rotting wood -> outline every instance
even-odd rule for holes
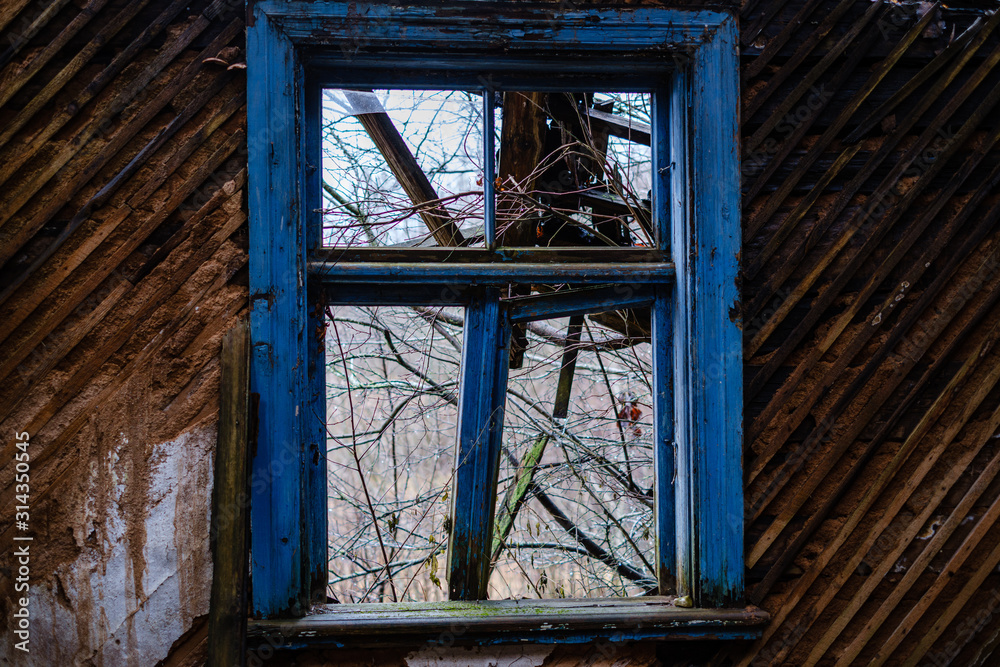
[[[18,63],[8,63],[0,73],[0,107],[7,103],[12,96],[31,80],[33,76],[57,54],[66,44],[70,40],[83,29],[98,12],[107,4],[108,0],[91,0],[60,33],[57,38],[48,43],[45,48],[24,62]]]
[[[869,383],[887,380],[896,388],[871,395],[883,404],[864,412],[849,404],[839,410],[840,422],[857,420],[863,433],[838,461],[837,471],[847,471],[842,480],[824,482],[776,539],[782,546],[772,548],[757,565],[767,572],[759,591],[763,605],[776,613],[766,639],[749,649],[739,647],[740,655],[751,654],[762,663],[779,654],[777,649],[792,636],[798,644],[782,655],[789,664],[805,664],[817,638],[826,643],[836,635],[827,656],[830,663],[853,661],[852,652],[857,651],[856,661],[895,664],[910,654],[931,656],[949,641],[949,628],[969,628],[980,611],[974,587],[963,590],[971,575],[985,575],[978,588],[992,588],[995,575],[989,569],[997,520],[996,504],[990,506],[992,490],[985,491],[980,503],[990,511],[968,539],[957,539],[969,526],[963,526],[944,542],[937,569],[917,573],[918,562],[911,563],[902,581],[917,580],[907,592],[889,576],[873,591],[865,604],[834,599],[829,605],[815,604],[827,578],[837,577],[858,543],[861,527],[842,542],[828,536],[827,528],[834,527],[845,501],[862,496],[862,505],[848,507],[847,519],[865,527],[881,508],[864,498],[868,489],[892,497],[902,488],[910,503],[917,498],[904,484],[900,471],[882,478],[881,469],[896,466],[891,455],[898,441],[905,441],[916,427],[912,424],[929,411],[927,405],[950,390],[949,379],[965,359],[964,354],[983,338],[997,319],[996,308],[984,299],[994,299],[992,279],[982,290],[979,273],[992,271],[983,261],[973,267],[968,257],[980,258],[997,243],[997,202],[995,172],[990,173],[998,149],[994,147],[968,180],[949,199],[920,239],[887,275],[874,278],[880,261],[891,253],[895,237],[888,236],[877,244],[876,251],[854,271],[854,277],[838,290],[829,312],[820,316],[798,343],[784,347],[789,325],[814,306],[809,297],[799,302],[795,311],[778,315],[786,326],[777,326],[751,363],[758,367],[778,346],[785,357],[746,409],[747,432],[767,433],[768,442],[747,443],[757,449],[766,448],[768,457],[777,463],[795,452],[798,437],[788,433],[796,422],[808,424],[811,418],[821,421],[830,412],[832,397],[845,392],[859,397],[861,391],[853,378],[867,374]],[[892,73],[879,81],[857,110],[849,111],[842,101],[858,94],[853,76],[837,94],[836,107],[828,107],[788,155],[769,156],[777,162],[772,181],[760,189],[761,194],[744,206],[743,219],[760,230],[746,236],[743,256],[747,279],[744,295],[751,332],[773,319],[773,302],[798,286],[810,260],[839,236],[848,213],[876,188],[881,177],[897,161],[902,147],[909,146],[940,112],[940,105],[923,106],[925,100],[948,100],[994,46],[995,31],[978,51],[971,40],[981,40],[985,21],[963,34],[971,9],[964,14],[943,8],[947,31],[943,38],[933,39],[921,34],[900,58]],[[186,229],[169,236],[173,246],[164,246],[160,237],[152,236],[134,253],[105,252],[102,247],[76,270],[74,280],[102,267],[96,265],[100,257],[116,263],[123,277],[115,283],[116,272],[102,284],[100,304],[94,310],[73,312],[73,307],[84,305],[75,291],[55,307],[49,307],[54,296],[47,296],[38,303],[40,310],[25,322],[45,313],[45,328],[55,322],[54,334],[30,350],[18,347],[18,353],[29,353],[29,363],[19,367],[5,379],[1,406],[10,407],[7,397],[17,398],[13,420],[31,420],[36,409],[31,405],[41,391],[58,391],[61,387],[60,374],[67,373],[74,385],[67,390],[74,397],[103,386],[102,367],[91,366],[77,379],[72,378],[81,361],[78,354],[66,355],[77,345],[98,347],[120,310],[134,312],[134,298],[148,293],[128,283],[134,277],[164,279],[156,267],[162,260],[177,261],[182,273],[200,261],[209,262],[235,251],[231,240],[188,263],[169,255],[172,247],[192,253]],[[797,79],[824,56],[856,18],[869,8],[870,2],[826,3],[818,8],[808,1],[792,3],[781,0],[752,0],[744,5],[742,41],[748,46],[743,51],[744,103],[753,102],[754,93],[766,95],[756,98],[756,119],[744,113],[744,132],[749,136]],[[51,108],[50,101],[41,105],[30,125],[46,136],[30,135],[24,127],[11,138],[11,145],[24,141],[31,159],[47,153],[64,129],[71,139],[108,100],[94,93],[101,87],[90,87],[92,77],[99,76],[109,92],[119,90],[125,65],[146,64],[156,55],[149,45],[133,46],[139,40],[123,41],[114,48],[124,48],[121,58],[108,50],[65,81],[64,89],[91,91],[71,98],[81,103],[77,107]],[[71,482],[81,466],[71,454],[80,435],[59,437],[57,457],[48,455],[37,465],[47,498]],[[903,5],[886,5],[885,36],[864,54],[863,66],[882,67],[887,56],[917,21],[916,14]],[[69,62],[94,34],[113,19],[123,5],[108,6],[100,10],[40,72],[47,78],[61,70],[52,64]],[[900,234],[939,196],[947,197],[942,187],[949,183],[956,164],[948,164],[937,178],[920,184],[921,196],[900,218]],[[767,537],[766,527],[796,495],[790,491],[805,480],[801,473],[794,475],[786,495],[774,499],[764,515],[748,529],[748,550],[761,534]],[[884,317],[882,327],[863,328],[863,314],[876,312],[892,300],[892,289],[902,279],[911,282],[912,292],[896,305],[894,318]],[[104,361],[120,365],[124,376],[137,371],[128,362],[147,341],[127,341]],[[33,54],[46,53],[46,43],[37,37],[17,54],[8,71],[30,71]],[[82,433],[76,407],[61,412],[42,430],[42,437],[61,435],[60,421],[65,418],[74,434]],[[977,637],[972,655],[981,651],[980,664],[990,664],[995,621]],[[15,0],[0,7],[0,25],[8,21],[15,30],[21,23],[19,13],[26,2]],[[938,458],[927,479],[956,465],[954,447],[930,452]],[[830,83],[861,41],[856,40],[816,82],[817,86]],[[996,67],[974,85],[968,100],[979,101],[998,81]],[[24,92],[45,89],[37,73],[30,86],[21,86],[18,103],[32,104],[33,96]],[[164,48],[171,48],[172,40],[187,24],[170,16],[161,26],[171,29]],[[202,300],[218,297],[220,289],[239,290],[222,279],[205,290]],[[884,159],[875,166],[851,161],[858,155],[869,155],[884,150]],[[989,120],[982,122],[967,146],[970,153],[991,127]],[[825,148],[816,149],[832,122],[840,123],[842,113],[844,122]],[[848,574],[843,590],[858,591],[866,584],[855,574]],[[947,516],[937,535],[963,517],[947,508],[939,510]],[[186,172],[195,166],[189,158],[180,163],[161,164],[163,169]],[[986,400],[970,418],[969,425],[983,421],[991,407]],[[135,274],[134,269],[146,251],[152,251],[147,274]],[[969,111],[965,107],[946,119],[944,127],[960,124]],[[145,179],[142,171],[112,199],[112,206],[119,207],[118,198],[133,190],[131,182]],[[46,285],[48,279],[33,278],[12,295],[19,303],[36,279]],[[824,22],[827,4],[834,12],[842,6],[847,10],[838,20]],[[148,27],[134,19],[128,23],[128,35],[141,34]],[[73,178],[86,162],[67,162],[65,176]],[[859,608],[852,617],[837,621],[842,604]],[[907,279],[926,261],[930,261],[918,285]],[[162,315],[157,306],[142,310],[142,317],[149,319]],[[811,623],[809,634],[799,640],[794,633],[803,623]],[[5,103],[2,109],[7,119],[16,118],[19,110]],[[783,408],[794,404],[802,412],[786,420]],[[148,131],[159,130],[165,123],[158,117],[147,122]],[[145,357],[146,362],[165,359],[162,347]],[[849,309],[858,313],[846,326],[838,318]],[[35,271],[46,272],[56,266],[57,255]],[[37,236],[41,241],[50,240],[50,221]],[[900,366],[908,354],[920,358],[915,366]],[[220,23],[216,22],[195,39],[200,44]],[[228,226],[219,214],[202,224]],[[69,20],[76,9],[71,6],[62,10],[60,20]],[[845,457],[861,455],[857,466],[847,468]],[[95,191],[107,182],[105,176],[94,174]],[[195,244],[206,241],[201,228],[193,236]],[[99,401],[87,400],[81,409],[92,411]],[[957,75],[952,83],[944,83],[944,74],[954,71]],[[760,479],[766,478],[770,471],[761,459]],[[909,375],[894,375],[893,369],[910,367]],[[843,197],[843,207],[830,209],[830,202]],[[854,303],[868,293],[873,294],[867,305]],[[855,182],[850,182],[859,167],[867,172]],[[159,194],[152,193],[147,205],[158,205]],[[926,436],[916,455],[929,450]],[[948,572],[957,572],[966,579],[958,583]],[[189,43],[179,57],[188,57],[193,49]],[[180,13],[188,6],[180,1],[174,5]],[[808,41],[810,45],[799,58],[799,48]],[[107,65],[108,59],[123,69],[116,71]],[[840,650],[859,636],[858,645]],[[36,2],[24,14],[36,15]],[[156,11],[143,11],[140,16],[155,17]],[[835,270],[836,263],[824,270],[825,277]],[[39,201],[47,195],[44,185],[39,191]],[[957,26],[955,41],[950,41],[949,33]],[[806,572],[796,575],[793,562]],[[154,298],[169,298],[169,289]],[[937,547],[934,536],[925,548]],[[168,141],[172,150],[179,136]],[[89,182],[76,198],[88,192]],[[190,371],[193,377],[209,371]],[[108,239],[119,244],[117,233]],[[925,640],[928,631],[938,637]],[[174,179],[170,183],[184,183],[186,179]],[[775,229],[781,229],[781,239],[776,238]],[[232,224],[239,228],[238,218],[231,219]],[[818,360],[819,346],[826,348]],[[754,459],[748,448],[746,461]],[[822,443],[823,451],[834,443]],[[187,379],[176,379],[181,387]],[[983,362],[971,360],[972,367]],[[889,454],[889,465],[882,455]]]
[[[858,187],[867,180],[929,107],[975,53],[996,26],[996,16],[976,34],[975,38],[943,76],[922,96],[921,100],[907,115],[906,120],[899,124],[889,139],[881,143],[878,150],[864,166],[864,175],[855,176],[850,185],[839,193],[836,203],[829,210],[822,213],[821,221],[824,225],[817,232],[824,230],[844,208],[857,191]],[[803,159],[801,165],[770,198],[764,209],[755,217],[758,222],[751,222],[749,227],[757,229],[775,214],[794,186],[805,172],[805,168],[813,164],[821,147],[830,143],[836,134],[850,119],[850,113],[842,113]],[[793,212],[783,220],[779,229],[769,240],[767,248],[748,264],[746,275],[752,278],[770,258],[778,246],[803,219],[812,206],[812,202],[807,200],[799,204]],[[790,261],[780,268],[767,284],[774,287],[759,294],[748,304],[747,311],[752,317],[772,296],[774,291],[791,273],[797,262]],[[889,69],[882,65],[847,106],[847,110],[860,108],[865,98]],[[861,147],[857,144],[846,148],[835,164],[826,171],[825,178],[833,179]],[[793,255],[798,261],[812,248],[820,234],[816,232],[800,243]],[[932,61],[925,69],[936,67]]]
[[[249,381],[250,340],[248,322],[243,319],[223,337],[220,388],[219,427],[215,461],[215,479],[213,488],[212,543],[213,576],[209,620],[209,643],[208,666],[213,667],[232,667],[243,664],[245,653],[247,608],[246,589],[248,567],[247,506],[249,451],[248,445],[250,410]]]
[[[231,280],[234,274],[246,264],[246,257],[241,253],[238,260],[221,268],[213,281],[194,290],[187,302],[183,304],[176,319],[170,321],[167,327],[158,331],[146,341],[123,368],[117,370],[112,379],[103,378],[92,400],[86,401],[86,405],[74,405],[70,415],[60,415],[67,419],[66,424],[33,460],[41,466],[71,440],[91,419],[95,408],[117,391],[139,367],[154,357],[177,331],[189,322],[206,295],[217,292]],[[55,397],[45,408],[46,412],[39,416],[26,430],[33,434],[38,433],[54,414],[49,412],[54,407],[64,407],[66,402],[78,392],[66,386],[64,393]],[[143,316],[160,305],[162,301],[156,300],[147,306],[148,310],[132,320],[128,331],[114,339],[101,351],[105,354],[116,352],[134,330],[147,321]],[[79,472],[72,464],[54,474],[54,482],[37,494],[35,500],[41,503],[58,490],[60,482],[68,476]],[[103,360],[78,370],[75,378],[81,384],[91,383],[107,361]],[[13,486],[0,492],[0,502],[13,502],[8,493],[13,493]],[[12,525],[0,535],[0,539],[10,540],[13,529]],[[245,217],[239,217],[237,227],[245,221]],[[203,256],[202,261],[193,268],[200,268],[205,261]],[[226,236],[233,232],[231,227]]]
[[[837,319],[834,325],[797,366],[776,395],[775,404],[792,395],[804,378],[814,370],[820,359],[834,344],[889,273],[932,222],[936,220],[947,198],[943,196],[924,210],[873,276],[869,278],[859,296]],[[953,236],[963,227],[970,215],[988,190],[984,189],[971,198],[962,211],[944,226],[899,281],[900,288],[887,296],[872,318],[882,315],[888,320],[898,304],[903,309],[899,295],[905,296],[910,288],[918,283],[932,262],[936,261]],[[805,399],[799,399],[799,405],[777,432],[771,436],[768,451],[780,446],[801,423],[805,416],[864,346],[880,329],[879,322],[862,328],[851,340],[839,359],[812,388]],[[950,197],[958,187],[975,169],[987,151],[978,150],[967,157],[961,169],[955,173],[943,191]],[[860,376],[851,383],[852,388],[859,390],[892,346],[886,345],[865,367]],[[990,228],[991,216],[975,223],[972,238],[981,240]],[[751,466],[747,479],[752,482],[769,456],[760,456]],[[993,170],[986,183],[996,183],[1000,173],[1000,165]],[[983,142],[991,147],[1000,141],[1000,134],[995,133],[993,137]],[[899,338],[901,329],[897,329],[892,335],[893,342]],[[958,255],[949,263],[953,270],[958,263],[954,260],[965,255]],[[964,246],[970,253],[975,246],[966,242]],[[923,312],[907,308],[909,314]],[[944,282],[936,279],[935,283],[939,286]],[[922,294],[921,301],[926,301]]]
[[[76,75],[105,42],[119,31],[141,10],[148,0],[134,3],[122,9],[113,21],[104,26],[98,34],[55,76],[46,85],[29,103],[4,129],[0,136],[0,147],[5,147],[15,135],[30,119]],[[124,58],[112,62],[105,71],[109,75],[103,78],[99,75],[70,108],[64,109],[62,114],[54,120],[60,126],[84,104],[95,96],[105,84],[127,64]],[[35,136],[31,145],[36,150],[55,132],[54,122],[50,121],[48,128],[53,128],[50,132],[44,131]],[[7,168],[0,172],[0,181],[6,181],[14,170]],[[26,147],[20,147],[20,152],[31,153],[35,151]],[[148,39],[156,33],[149,32]],[[175,11],[181,8],[176,6]]]
[[[11,334],[18,334],[23,338],[29,334],[33,335],[35,344],[47,335],[74,305],[92,291],[122,261],[192,193],[214,169],[218,168],[245,140],[244,132],[240,131],[227,138],[216,148],[194,172],[183,188],[173,191],[169,199],[152,213],[140,217],[141,224],[105,261],[103,268],[90,274],[87,280],[76,285],[71,293],[77,295],[76,299],[68,297],[59,303],[61,315],[50,316],[37,322],[33,327],[23,327],[21,331],[6,326],[0,327],[0,340],[7,340]],[[15,311],[20,317],[10,316],[8,320],[18,324],[35,311],[29,294],[26,298],[27,305]],[[214,204],[217,205],[232,196],[220,190]],[[12,364],[4,364],[4,371]],[[27,345],[24,353],[32,346]],[[131,210],[124,210],[126,216]],[[57,305],[50,302],[50,307]],[[53,278],[62,277],[57,274]],[[0,376],[7,374],[0,372]]]
[[[811,269],[807,278],[802,281],[778,309],[776,313],[748,345],[755,352],[789,311],[816,282],[821,282],[820,295],[810,304],[810,312],[795,328],[782,347],[766,362],[765,366],[752,380],[749,389],[750,396],[759,391],[761,383],[771,376],[773,369],[787,357],[792,346],[800,342],[862,260],[870,254],[878,239],[883,238],[889,228],[922,190],[921,186],[911,188],[899,199],[890,196],[908,169],[939,136],[938,132],[949,118],[1000,60],[1000,46],[957,94],[948,101],[945,108],[906,151],[870,198],[871,203],[890,202],[891,208],[881,218],[869,219],[868,211],[875,205],[870,203],[853,214],[846,228],[834,244]],[[950,156],[956,152],[978,127],[980,121],[1000,100],[1000,88],[994,88],[979,105],[974,115],[964,122],[960,130],[948,138],[943,149],[936,154],[934,161],[918,174],[923,186],[939,171]],[[860,249],[849,255],[848,268],[827,280],[821,279],[830,274],[825,271],[864,227],[864,243]]]
[[[0,240],[7,244],[0,243],[0,261],[5,261],[15,249],[22,247],[52,215],[100,169],[113,158],[140,129],[144,123],[150,122],[157,112],[171,102],[198,74],[203,59],[217,52],[238,33],[243,23],[238,19],[229,24],[197,57],[186,64],[176,76],[116,132],[80,170],[76,177],[60,187],[51,199],[51,203],[41,212],[16,230],[11,230],[10,217],[16,211],[84,147],[71,141],[35,179],[27,181],[12,195],[10,204],[7,208],[0,207]],[[85,142],[91,138],[99,126],[95,119],[77,137]],[[116,102],[123,105],[136,94],[137,90],[124,92],[116,98]],[[187,37],[194,40],[196,33]]]
[[[806,592],[833,557],[837,550],[845,544],[853,531],[864,519],[880,495],[916,446],[950,404],[956,393],[952,390],[958,387],[974,369],[979,357],[979,350],[975,350],[966,358],[965,371],[956,375],[940,394],[937,402],[912,432],[907,441],[896,453],[892,461],[880,473],[874,484],[868,489],[834,539],[827,544],[816,560],[790,593],[791,603],[775,614],[773,625],[766,630],[759,643],[764,644],[781,629],[782,623],[797,603],[802,600]],[[772,570],[772,574],[781,570],[786,564],[778,563]],[[756,591],[753,597],[762,598],[767,589]],[[760,586],[773,583],[776,576],[767,578]],[[988,304],[991,308],[1000,292],[996,289],[994,299]],[[924,373],[925,379],[932,374],[933,368]],[[795,545],[795,551],[804,545],[800,543]],[[851,549],[851,555],[857,552]]]
[[[4,65],[17,55],[27,43],[41,31],[51,20],[57,16],[69,0],[53,0],[38,7],[41,10],[30,19],[23,13],[17,36],[10,37],[6,50],[0,54],[0,66]]]
[[[80,226],[86,224],[93,211],[107,204],[119,188],[141,169],[148,168],[155,152],[179,130],[214,97],[219,96],[229,81],[229,77],[222,75],[203,87],[193,100],[149,142],[145,144],[121,171],[86,202],[66,224],[58,236],[50,242],[47,248],[36,256],[28,267],[0,292],[0,305],[59,250]],[[239,94],[229,99],[227,104],[208,120],[206,126],[171,148],[177,150],[172,157],[155,172],[141,189],[129,199],[128,207],[118,207],[116,217],[119,224],[131,211],[137,209],[152,192],[161,185],[180,163],[204,141],[211,132],[216,129],[244,104],[245,97]],[[115,231],[118,225],[108,221],[81,246],[74,251],[79,262],[104,239]],[[34,298],[39,301],[50,292],[34,293]],[[58,278],[69,272],[64,263]],[[57,203],[47,210],[51,216],[57,209]],[[36,221],[46,222],[50,217],[43,214]],[[147,119],[139,119],[132,127],[137,128]]]
[[[945,452],[946,446],[954,441],[973,413],[1000,378],[1000,372],[994,370],[984,381],[972,398],[964,407],[962,418],[945,430],[941,442],[943,446],[936,448],[931,456],[922,461],[915,475],[907,480],[906,486],[898,493],[881,519],[868,531],[860,545],[854,549],[853,555],[825,585],[822,595],[812,603],[817,608],[823,608],[829,605],[875,543],[902,509],[908,497],[905,491],[913,488],[930,473],[936,460]],[[950,489],[958,480],[1000,424],[1000,410],[996,410],[991,420],[978,429],[977,445],[963,452],[958,465],[951,469],[945,479],[933,480],[934,492],[908,527],[901,535],[902,547],[886,550],[885,557],[875,564],[874,570],[857,595],[862,594],[872,583],[881,581],[898,561],[903,549],[920,531]],[[824,638],[812,644],[813,648],[822,647]],[[836,618],[830,625],[829,629],[835,629],[840,618]],[[784,651],[790,651],[795,645],[789,641]]]
[[[755,150],[787,113],[793,109],[813,87],[821,75],[832,66],[837,57],[845,51],[883,8],[882,2],[874,2],[861,19],[853,23],[849,31],[836,44],[809,72],[796,86],[794,90],[786,97],[760,126],[753,135],[745,140],[743,151],[750,152]],[[757,111],[756,107],[764,102],[766,94],[762,93],[753,98],[754,107],[746,110],[747,114],[751,115]],[[783,71],[789,72],[793,69],[787,66]],[[769,84],[773,90],[775,84]]]
[[[587,108],[585,112],[595,131],[599,131],[643,145],[649,146],[651,142],[651,129],[648,125],[593,108]]]
[[[138,313],[125,324],[116,327],[112,335],[104,339],[61,386],[59,391],[36,412],[30,423],[25,427],[29,432],[36,433],[44,427],[52,417],[60,411],[81,388],[93,380],[93,376],[145,321],[156,308],[177,291],[214,252],[218,252],[220,247],[237,228],[245,222],[246,216],[241,212],[228,218],[210,238],[199,247],[193,249],[190,244],[177,252],[188,251],[191,257],[168,275],[153,275],[160,284],[149,298],[144,298]],[[61,441],[72,436],[83,422],[76,423],[81,417],[85,420],[88,415],[85,411],[77,414],[77,419],[64,428],[51,444],[38,453],[36,460],[42,460],[57,449]],[[182,322],[177,322],[159,333],[156,338],[161,339]],[[226,267],[226,271],[235,271],[237,267]],[[197,293],[204,296],[208,287]],[[149,346],[150,355],[155,346]],[[191,304],[190,309],[196,308],[197,304]]]
[[[500,155],[497,178],[500,193],[497,199],[496,219],[500,225],[497,231],[497,243],[502,246],[524,247],[536,245],[535,230],[537,219],[515,219],[516,211],[523,205],[520,200],[503,194],[503,190],[512,188],[524,192],[533,192],[544,153],[547,124],[547,93],[511,91],[503,94],[501,138],[499,149]],[[528,343],[526,328],[522,323],[512,326],[509,353],[509,369],[521,369]],[[519,283],[508,286],[508,297],[524,296],[531,293],[530,285]]]

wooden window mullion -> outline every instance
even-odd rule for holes
[[[500,302],[500,289],[488,288],[474,294],[466,310],[461,370],[455,478],[452,491],[452,523],[448,548],[448,568],[449,598],[455,600],[486,599],[490,572],[490,548],[492,541],[507,378],[510,321]]]

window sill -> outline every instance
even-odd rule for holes
[[[392,645],[432,643],[450,645],[454,643],[487,644],[528,642],[535,643],[581,643],[604,639],[619,641],[695,639],[757,639],[770,617],[757,607],[718,609],[681,608],[673,604],[674,596],[619,599],[501,600],[497,601],[318,605],[304,618],[284,620],[250,621],[248,630],[250,647],[268,644],[276,648],[290,648]]]

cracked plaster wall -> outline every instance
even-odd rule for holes
[[[0,663],[36,667],[91,666],[152,666],[167,656],[174,642],[190,629],[195,619],[208,613],[211,576],[209,530],[216,424],[202,424],[172,440],[144,447],[130,441],[128,433],[119,431],[102,457],[91,459],[89,470],[78,470],[86,501],[72,530],[80,554],[75,560],[62,564],[31,586],[31,636],[28,655],[12,650],[10,633],[0,634]],[[143,466],[129,465],[131,447],[149,453]],[[126,505],[136,497],[143,498],[141,511]],[[130,493],[138,487],[143,495]]]

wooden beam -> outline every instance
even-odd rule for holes
[[[446,208],[438,202],[440,198],[387,113],[363,113],[356,116],[376,145],[396,179],[400,184],[439,245],[444,246],[453,246],[462,245],[465,240]],[[359,93],[344,90],[344,95],[350,100]]]
[[[594,130],[606,131],[608,134],[647,146],[651,146],[651,129],[649,125],[589,107],[586,111]]]
[[[490,547],[492,543],[505,397],[506,395],[510,325],[500,305],[500,290],[488,288],[473,296],[466,310],[464,345],[462,354],[458,425],[459,429],[452,500],[452,525],[448,547],[448,577],[449,597],[453,600],[486,600],[490,570]]]
[[[505,264],[448,264],[402,263],[396,264],[356,262],[327,263],[323,262],[308,262],[310,278],[331,283],[365,283],[376,280],[388,283],[415,284],[466,285],[470,280],[480,285],[504,285],[514,281],[543,283],[569,283],[590,284],[611,282],[633,284],[656,284],[671,281],[675,265],[671,263],[639,264],[608,264],[593,266],[578,264],[509,263]]]
[[[216,450],[213,496],[212,539],[213,577],[209,612],[208,667],[231,667],[244,664],[247,610],[246,589],[248,546],[247,522],[248,450],[250,338],[247,320],[242,320],[225,335],[222,344],[219,420],[219,432]]]
[[[540,164],[543,160],[548,117],[545,109],[548,93],[535,91],[531,92],[509,91],[503,95],[502,125],[498,179],[501,188],[496,214],[499,225],[498,244],[505,246],[535,246],[535,229],[537,222],[533,214],[523,216],[524,205],[521,199],[503,195],[504,188],[512,188],[525,193],[534,191]],[[528,342],[525,327],[520,323],[512,327],[509,367],[513,369],[522,367]],[[508,297],[527,296],[531,291],[530,285],[519,283],[508,286]]]
[[[541,92],[506,92],[503,101],[503,122],[500,143],[499,179],[501,188],[510,188],[515,182],[519,191],[530,192],[534,189],[538,169],[543,157],[548,117],[545,110],[548,94]],[[498,215],[505,223],[498,231],[498,243],[507,246],[535,246],[534,231],[534,220],[514,220],[510,217],[519,206],[521,200],[505,198],[501,193]]]

